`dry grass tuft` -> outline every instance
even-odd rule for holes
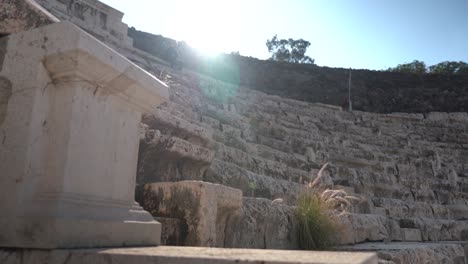
[[[320,182],[324,171],[328,165],[326,162],[319,171],[316,177],[306,185],[308,188],[300,196],[296,210],[296,216],[298,220],[298,230],[299,246],[303,249],[319,249],[317,250],[325,249],[334,245],[337,235],[341,228],[339,217],[347,212],[353,201],[360,199],[349,195],[343,190],[332,190],[321,187]]]

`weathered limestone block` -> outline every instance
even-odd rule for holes
[[[433,207],[429,203],[419,202],[406,202],[398,199],[386,198],[376,198],[378,197],[372,199],[374,206],[385,208],[389,215],[395,218],[415,218],[419,217],[430,218],[434,217]]]
[[[381,216],[377,215],[363,214],[346,214],[341,218],[343,229],[339,238],[340,244],[351,244],[358,243],[366,241],[382,241],[387,238],[391,236],[387,227],[387,221],[386,217]]]
[[[301,179],[305,180],[309,178],[310,174],[306,171],[290,167],[285,164],[281,162],[266,159],[255,156],[242,151],[235,148],[232,148],[222,144],[218,144],[215,156],[222,161],[232,163],[258,174],[267,175],[271,177],[278,178],[295,182],[299,183]]]
[[[458,220],[454,218],[453,217],[450,213],[446,205],[434,204],[431,205],[434,216],[434,218],[439,219],[451,219]]]
[[[447,208],[451,217],[451,219],[456,220],[468,220],[468,206],[466,205],[446,205]]]
[[[144,115],[142,121],[144,124],[148,125],[150,129],[156,129],[160,130],[163,134],[168,135],[175,136],[201,146],[209,146],[212,140],[212,132],[205,128],[191,123],[187,121],[177,117],[167,112],[159,110],[155,110],[150,114]]]
[[[204,174],[214,157],[213,151],[207,148],[196,145],[190,142],[177,137],[163,135],[157,130],[147,130],[144,140],[140,140],[140,146],[137,177],[137,182],[140,186],[145,183],[188,180],[202,180]]]
[[[463,245],[454,243],[426,243],[404,242],[378,243],[372,242],[374,243],[364,243],[348,246],[343,246],[339,248],[340,250],[353,251],[357,251],[376,252],[379,258],[379,263],[386,264],[395,264],[399,263],[403,264],[421,264],[419,263],[436,264],[444,263],[451,264],[461,264],[465,263],[465,255],[463,249]]]
[[[448,120],[449,116],[448,113],[440,112],[431,112],[426,115],[426,119],[430,121],[439,121]]]
[[[137,162],[139,125],[142,112],[147,112],[167,99],[167,86],[69,22],[61,22],[29,31],[13,34],[6,38],[6,49],[2,50],[0,75],[7,88],[2,83],[2,111],[0,157],[0,208],[3,212],[0,216],[0,246],[13,247],[48,248],[142,245],[155,245],[159,243],[160,225],[134,201],[135,177]],[[5,114],[5,97],[7,101]]]
[[[161,245],[174,246],[181,245],[184,244],[182,240],[184,232],[186,235],[187,230],[187,226],[183,220],[177,218],[155,217],[155,220],[161,223],[162,228],[161,233]]]
[[[401,119],[416,120],[420,120],[424,119],[424,115],[422,114],[403,113],[398,112],[393,112],[395,113],[386,114],[385,117],[391,119]],[[384,119],[385,121],[385,118]]]
[[[298,249],[296,230],[296,223],[294,219],[294,207],[283,205],[279,203],[274,203],[270,200],[262,198],[256,198],[244,197],[243,204],[239,215],[230,218],[227,226],[225,238],[225,247],[244,248],[277,249]]]
[[[273,200],[279,198],[283,199],[284,203],[292,205],[297,201],[297,198],[306,186],[285,180],[277,179],[267,176],[254,173],[239,166],[234,164],[221,161],[215,158],[204,175],[203,180],[209,182],[217,183],[242,190],[245,197],[259,197]]]
[[[310,164],[307,157],[299,154],[287,153],[262,145],[253,145],[257,148],[258,156],[263,158],[276,161],[280,161],[291,167],[303,170],[308,171],[312,168],[312,164]]]
[[[182,219],[187,227],[187,232],[183,238],[184,245],[189,246],[200,246],[223,247],[225,239],[225,230],[230,226],[226,226],[229,219],[238,213],[242,204],[242,192],[237,189],[226,187],[222,185],[196,181],[183,181],[179,182],[167,182],[146,184],[144,190],[144,195],[142,203],[143,207],[150,212],[153,216],[177,218]]]
[[[451,220],[445,220],[422,218],[414,218],[412,219],[400,219],[400,226],[403,228],[416,228],[420,230],[423,241],[461,241],[468,240],[468,221],[464,220],[457,221]]]
[[[236,131],[233,127],[232,130],[223,129],[223,131],[219,130],[214,130],[213,135],[213,139],[219,143],[230,147],[235,148],[248,153],[255,154],[257,153],[257,150],[254,144],[248,142],[244,139],[244,135],[243,132],[239,132],[243,134],[241,136],[235,135],[238,133],[234,131]],[[228,125],[222,125],[224,126],[222,127],[226,126]]]
[[[244,129],[247,125],[243,117],[235,113],[230,112],[216,107],[211,104],[204,104],[200,110],[200,113],[204,116],[206,116],[217,120],[221,123],[223,124],[227,124],[233,127],[241,129]]]
[[[453,113],[449,113],[449,119],[462,123],[467,124],[468,122],[468,113],[464,112],[451,112]]]
[[[59,20],[49,13],[33,0],[2,0],[0,7],[0,36],[27,30],[47,25],[58,21]]]
[[[456,244],[442,245],[421,245],[421,247],[416,247],[410,243],[406,248],[401,248],[397,250],[393,249],[379,251],[377,254],[379,258],[387,261],[392,264],[396,263],[415,264],[423,263],[428,264],[437,264],[441,263],[454,264],[461,264],[465,263],[465,257],[462,250],[460,250],[461,246]]]
[[[419,229],[411,228],[402,228],[400,229],[402,236],[402,240],[405,241],[421,241],[422,239],[421,232]]]

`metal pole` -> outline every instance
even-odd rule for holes
[[[351,92],[351,80],[352,76],[351,67],[349,70],[349,78],[348,95],[348,101],[349,109],[350,113],[352,111],[352,107]]]

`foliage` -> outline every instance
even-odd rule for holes
[[[320,179],[322,178],[324,170],[328,164],[326,163],[320,170],[314,180],[307,184],[307,190],[300,195],[296,209],[296,217],[298,221],[298,238],[299,246],[304,249],[324,249],[333,246],[338,232],[341,228],[339,217],[347,212],[352,200],[358,200],[358,198],[348,195],[344,190],[333,190],[325,189],[320,186]]]
[[[436,64],[429,67],[426,67],[425,63],[421,61],[415,60],[410,63],[400,64],[393,68],[389,68],[388,71],[395,72],[412,73],[421,74],[425,73],[448,74],[468,74],[468,63],[460,61],[459,62],[453,61],[447,61]]]
[[[335,219],[330,218],[330,214],[327,213],[329,210],[328,206],[324,200],[317,194],[312,192],[302,194],[299,198],[296,211],[296,215],[298,222],[298,239],[299,245],[302,249],[313,250],[320,250],[325,249],[334,245],[333,237],[334,237],[338,230],[338,225]]]
[[[291,38],[287,39],[278,39],[276,34],[271,40],[267,40],[266,45],[270,53],[272,53],[271,60],[287,62],[298,63],[308,63],[313,64],[314,60],[304,54],[309,46],[310,46],[310,42],[302,39],[295,40]]]
[[[429,67],[429,71],[430,73],[451,74],[467,74],[468,72],[468,64],[464,62],[460,61],[459,62],[451,61],[445,61]]]
[[[257,188],[256,183],[255,181],[249,181],[248,186],[251,193],[252,198],[254,195],[254,193],[256,189]]]
[[[400,64],[394,68],[390,68],[387,70],[393,72],[412,73],[421,74],[426,73],[426,66],[424,62],[416,60],[414,60],[414,61],[410,63]]]

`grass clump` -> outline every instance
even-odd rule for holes
[[[312,193],[304,193],[299,198],[296,213],[298,220],[298,234],[299,244],[302,249],[316,249],[318,250],[327,248],[333,246],[334,242],[333,238],[338,230],[336,223],[332,220],[327,212],[329,208],[319,195]]]
[[[357,200],[358,198],[348,195],[344,190],[332,190],[324,188],[320,186],[320,180],[323,174],[324,169],[328,166],[327,162],[320,170],[314,180],[309,182],[305,191],[299,197],[296,209],[296,217],[298,221],[298,239],[299,245],[302,249],[313,250],[322,250],[336,245],[336,239],[341,228],[339,217],[347,212],[352,200]]]

